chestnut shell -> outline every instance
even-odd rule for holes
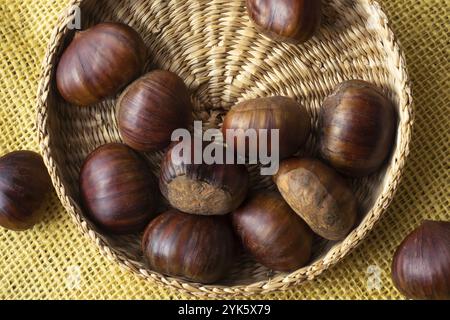
[[[241,207],[232,214],[232,220],[235,231],[241,239],[244,247],[247,251],[253,255],[258,262],[272,269],[279,271],[293,271],[304,266],[309,260],[311,256],[312,244],[312,232],[306,224],[289,206],[278,193],[262,193],[256,195],[251,198]]]
[[[374,172],[383,164],[390,152],[394,141],[396,124],[396,114],[392,104],[377,87],[367,82],[358,80],[342,82],[331,95],[324,101],[321,113],[320,151],[323,158],[342,173],[352,177],[360,177],[368,175]]]
[[[421,225],[404,239],[395,252],[392,264],[392,280],[399,291],[408,298],[417,299],[427,299],[450,300],[450,222],[436,221],[424,221]]]
[[[145,45],[139,34],[129,26],[119,23],[100,23],[84,31],[77,32],[72,41],[63,53],[57,67],[56,76],[57,87],[62,97],[70,103],[81,106],[86,106],[97,103],[106,98],[115,95],[125,86],[139,76],[144,66],[146,55]]]
[[[183,161],[176,162],[172,154],[173,148],[178,144],[174,143],[167,151],[162,161],[161,166],[159,185],[163,195],[169,202],[174,207],[181,211],[193,214],[206,215],[221,215],[229,213],[237,208],[244,200],[247,194],[249,183],[249,175],[245,165],[233,164],[194,164],[194,145],[192,142],[191,159],[190,164]]]
[[[172,72],[160,70],[156,70],[145,75],[134,82],[126,89],[119,99],[117,106],[117,117],[119,130],[123,140],[126,144],[135,149],[141,151],[153,151],[160,150],[166,147],[170,144],[173,131],[180,128],[187,128],[192,124],[193,120],[192,112],[193,110],[188,89],[182,79]]]
[[[322,0],[247,0],[247,10],[251,19],[256,26],[258,30],[274,40],[284,41],[290,43],[296,44],[308,41],[316,32],[320,28],[322,13]]]
[[[147,227],[142,240],[142,248],[146,262],[152,270],[164,274],[206,284],[215,282],[222,279],[231,266],[235,258],[236,242],[229,220],[225,217],[216,217],[193,215],[188,214],[172,209],[156,217]]]
[[[88,156],[81,169],[80,178],[80,192],[83,203],[89,215],[97,225],[108,232],[121,234],[137,232],[145,228],[150,219],[155,216],[158,205],[158,190],[155,178],[143,158],[124,144],[116,143],[111,143],[99,147]]]
[[[274,180],[277,185],[279,191],[295,212],[301,216],[315,233],[329,240],[341,240],[345,238],[356,222],[357,214],[357,205],[355,197],[343,178],[332,169],[318,160],[305,158],[305,159],[292,158],[281,162],[278,173],[274,176]]]
[[[273,129],[279,129],[279,155],[281,159],[291,156],[298,151],[301,146],[305,143],[310,133],[311,127],[311,119],[306,109],[292,98],[280,96],[252,99],[239,103],[230,110],[224,119],[222,130],[225,138],[227,137],[227,130],[243,129],[244,131],[248,129],[254,129],[258,131],[262,129],[270,130]],[[244,136],[237,135],[234,140],[234,144],[236,152],[238,139],[245,139]],[[268,139],[268,151],[271,151],[271,141],[269,132]],[[249,147],[247,138],[246,143],[246,157]]]
[[[51,181],[41,156],[35,152],[29,151],[16,151],[5,155],[0,158],[0,226],[16,231],[20,231],[28,229],[35,225],[41,217],[38,210],[41,206],[47,194],[51,191],[52,187]]]

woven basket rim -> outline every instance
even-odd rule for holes
[[[67,25],[73,20],[73,7],[81,5],[85,0],[72,0],[59,17],[57,24],[52,33],[45,57],[43,62],[37,96],[37,125],[40,150],[50,175],[58,197],[66,210],[82,233],[90,238],[97,246],[102,254],[122,267],[144,278],[195,296],[220,298],[284,290],[290,287],[312,279],[318,276],[341,260],[362,241],[379,220],[391,202],[401,180],[409,150],[414,120],[412,93],[404,55],[386,16],[378,2],[373,0],[357,0],[373,17],[377,24],[378,32],[384,32],[383,45],[388,47],[398,72],[397,79],[403,89],[399,108],[405,111],[407,115],[407,120],[402,134],[404,138],[395,155],[395,168],[389,178],[389,182],[380,194],[372,208],[367,214],[371,218],[353,230],[346,239],[331,249],[324,257],[305,267],[289,274],[277,275],[276,277],[246,285],[223,286],[198,284],[183,281],[177,278],[168,277],[141,268],[132,261],[114,252],[100,234],[90,228],[83,216],[77,212],[79,208],[76,203],[68,194],[60,178],[50,145],[50,138],[48,130],[48,98],[51,88],[52,62],[55,57],[58,46],[68,31]]]

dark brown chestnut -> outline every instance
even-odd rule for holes
[[[121,234],[137,232],[143,229],[156,214],[158,203],[158,190],[156,180],[143,158],[124,144],[116,143],[111,143],[99,147],[88,156],[82,167],[80,177],[80,191],[83,203],[89,215],[97,225],[108,232]]]
[[[389,154],[394,141],[396,122],[396,115],[392,104],[378,88],[368,82],[357,80],[352,80],[340,84],[332,94],[325,100],[321,113],[320,149],[322,157],[340,172],[353,177],[361,177],[371,174],[381,166]]]
[[[322,7],[321,0],[247,0],[247,10],[250,17],[256,26],[258,30],[273,39],[287,42],[295,44],[305,42],[311,38],[317,31],[321,25]]]
[[[274,180],[279,190],[284,198],[295,212],[301,216],[311,228],[316,233],[326,239],[333,240],[341,240],[345,238],[356,222],[357,212],[357,206],[355,198],[352,192],[347,185],[344,179],[332,169],[321,162],[313,159],[302,159],[292,158],[281,162],[278,173],[274,176]]]
[[[84,31],[77,32],[72,41],[62,55],[56,71],[56,83],[61,96],[70,103],[81,106],[87,106],[99,102],[105,98],[117,94],[119,90],[138,77],[144,66],[146,55],[145,45],[139,34],[129,26],[119,23],[100,23]]]
[[[417,299],[450,300],[450,222],[438,221],[424,221],[419,227],[407,236],[399,246],[394,255],[392,266],[392,278],[395,285],[400,292],[408,298]]]
[[[0,158],[0,226],[11,230],[20,231],[28,229],[35,225],[41,217],[39,210],[46,196],[51,190],[51,181],[41,156],[35,152],[29,151],[16,151],[5,155]]]
[[[181,211],[193,214],[206,215],[221,215],[229,213],[237,208],[244,200],[247,193],[249,181],[248,171],[244,165],[232,164],[195,164],[193,142],[190,159],[183,159],[183,153],[174,155],[174,149],[177,144],[173,144],[164,157],[161,164],[160,182],[159,183],[161,192],[171,205]],[[201,146],[205,149],[205,143]]]
[[[263,193],[255,195],[251,198],[240,208],[232,213],[232,220],[234,228],[241,239],[243,244],[247,251],[253,255],[258,262],[274,270],[287,272],[293,271],[304,266],[310,259],[312,247],[312,232],[302,219],[292,210],[279,194],[275,193]]]
[[[291,98],[280,96],[274,96],[275,97],[253,99],[241,102],[231,109],[227,114],[224,120],[222,129],[225,139],[229,139],[229,133],[233,134],[234,140],[234,145],[237,152],[238,141],[246,141],[246,154],[240,156],[247,156],[249,148],[249,140],[245,133],[246,130],[253,129],[257,131],[258,135],[258,149],[259,147],[259,134],[262,129],[268,130],[279,129],[279,154],[281,159],[291,156],[305,143],[310,133],[311,125],[311,119],[306,109],[300,104]],[[266,150],[270,152],[272,143],[270,134],[268,134],[267,139],[268,145]]]
[[[236,241],[229,220],[225,217],[212,217],[186,214],[173,209],[160,215],[149,224],[144,234],[142,242],[142,249],[147,263],[152,270],[168,275],[206,284],[215,282],[222,279],[231,266],[235,257]]]
[[[119,98],[117,114],[119,130],[125,143],[136,150],[145,151],[153,151],[162,149],[170,144],[172,134],[174,130],[181,128],[188,128],[191,124],[193,120],[192,113],[192,106],[188,89],[182,79],[173,73],[168,71],[157,70],[149,73],[132,83]]]

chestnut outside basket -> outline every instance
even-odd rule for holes
[[[44,63],[38,95],[38,126],[41,151],[60,200],[84,234],[97,244],[103,254],[127,269],[147,279],[197,296],[222,298],[281,290],[314,278],[346,256],[368,233],[386,210],[399,183],[408,153],[413,122],[411,92],[404,58],[384,14],[376,1],[362,0],[324,0],[324,15],[322,27],[317,35],[307,43],[297,46],[273,41],[259,34],[252,25],[247,15],[244,0],[131,0],[115,1],[75,0],[62,14],[52,36]],[[78,187],[79,170],[85,157],[97,147],[108,142],[121,141],[115,118],[115,97],[97,105],[84,108],[68,105],[58,95],[54,79],[59,57],[75,32],[68,27],[73,22],[76,12],[73,5],[81,7],[82,28],[104,21],[119,21],[130,25],[140,33],[149,49],[150,59],[144,72],[156,68],[170,70],[183,78],[191,91],[195,118],[204,122],[205,128],[220,127],[225,113],[237,102],[251,98],[278,95],[292,96],[306,106],[313,119],[313,134],[305,147],[297,155],[317,155],[317,131],[318,115],[322,102],[338,83],[351,79],[362,79],[370,81],[383,88],[396,107],[398,118],[396,142],[391,155],[384,167],[370,177],[350,182],[358,198],[361,215],[356,228],[342,242],[332,242],[316,239],[314,245],[315,253],[309,265],[289,274],[271,271],[244,255],[240,257],[226,279],[216,285],[204,285],[164,276],[146,268],[140,249],[140,235],[111,237],[101,234],[81,210]],[[260,177],[258,166],[250,167],[252,189],[275,189],[270,177]],[[157,175],[162,152],[145,154],[149,162]]]

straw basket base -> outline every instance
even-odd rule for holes
[[[274,42],[258,33],[246,14],[245,1],[237,0],[164,1],[160,0],[109,1],[79,0],[72,3],[81,8],[83,28],[104,21],[119,21],[130,25],[140,33],[149,49],[151,59],[143,72],[156,68],[170,70],[184,79],[192,93],[195,120],[203,120],[204,129],[220,127],[225,114],[237,102],[250,98],[283,95],[293,97],[307,108],[313,120],[313,134],[305,147],[297,155],[317,156],[317,124],[321,103],[339,82],[351,79],[364,79],[381,87],[396,106],[398,119],[396,143],[389,160],[381,170],[367,178],[350,181],[359,201],[361,214],[356,229],[342,242],[329,242],[316,238],[314,246],[314,256],[309,265],[290,274],[274,272],[256,263],[248,255],[240,257],[226,279],[215,285],[206,286],[164,276],[146,269],[139,246],[141,235],[110,237],[104,235],[90,222],[81,209],[78,188],[79,169],[86,156],[97,147],[108,142],[121,141],[115,117],[115,97],[94,106],[83,108],[68,105],[59,97],[55,85],[54,76],[59,57],[74,33],[66,26],[73,20],[75,11],[69,8],[63,13],[53,34],[45,60],[38,96],[38,124],[41,149],[60,200],[84,233],[90,237],[108,257],[141,276],[195,295],[221,297],[285,289],[290,286],[312,279],[340,260],[366,236],[390,203],[401,176],[408,150],[412,124],[412,102],[406,69],[403,57],[383,13],[375,1],[337,0],[325,1],[323,24],[317,36],[301,46]],[[249,166],[253,190],[274,189],[271,177],[260,177],[258,166]],[[145,154],[154,172],[158,174],[162,152]]]

